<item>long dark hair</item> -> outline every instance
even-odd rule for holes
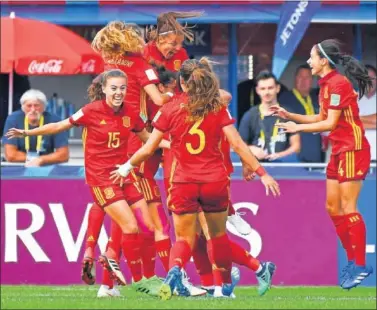
[[[363,64],[353,57],[342,52],[341,49],[341,44],[338,40],[334,39],[328,39],[323,41],[316,45],[316,48],[320,57],[328,59],[331,68],[335,69],[337,64],[344,69],[344,73],[347,78],[352,82],[357,83],[359,91],[359,99],[366,93],[367,93],[372,86],[372,78],[368,74],[368,70]]]
[[[164,87],[169,85],[172,81],[176,80],[177,75],[175,72],[168,70],[163,66],[154,64],[152,65],[157,73],[160,82]]]
[[[102,87],[107,85],[106,84],[108,79],[114,77],[123,77],[127,79],[127,75],[121,70],[117,69],[113,69],[104,72],[99,75],[92,81],[91,85],[87,88],[88,99],[92,102],[100,100],[102,100],[105,98],[105,94],[103,92]]]

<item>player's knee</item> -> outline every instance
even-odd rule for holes
[[[122,229],[123,233],[130,234],[135,234],[139,232],[139,229],[137,224],[136,222],[134,223],[128,223],[122,226]]]
[[[342,199],[341,203],[341,207],[343,214],[349,214],[357,212],[357,206],[356,201],[355,201],[352,199]]]
[[[331,216],[334,216],[339,215],[340,210],[340,206],[339,202],[337,202],[331,199],[327,199],[326,204],[326,209],[327,213]]]

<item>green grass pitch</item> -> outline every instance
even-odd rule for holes
[[[144,294],[135,292],[130,287],[122,287],[121,292],[123,297],[119,298],[103,299],[96,298],[98,286],[1,286],[1,309],[376,309],[376,287],[369,288],[361,287],[349,291],[345,291],[338,287],[274,287],[263,297],[257,296],[256,287],[237,287],[235,291],[237,299],[215,299],[208,297],[184,298],[174,297],[168,301],[162,301]]]

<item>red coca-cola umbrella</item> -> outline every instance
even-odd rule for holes
[[[103,71],[103,62],[100,56],[93,51],[89,43],[83,38],[68,29],[49,23],[31,19],[27,19],[15,17],[15,13],[11,13],[10,17],[1,17],[1,60],[0,73],[9,73],[9,113],[11,113],[13,104],[13,72],[24,75],[60,75],[83,74],[95,74]]]

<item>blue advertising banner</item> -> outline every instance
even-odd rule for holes
[[[273,68],[272,70],[275,76],[279,79],[293,54],[301,40],[313,17],[321,6],[321,1],[316,1],[302,0],[300,1],[290,1],[285,3],[281,10],[281,14],[275,41],[273,63]]]

